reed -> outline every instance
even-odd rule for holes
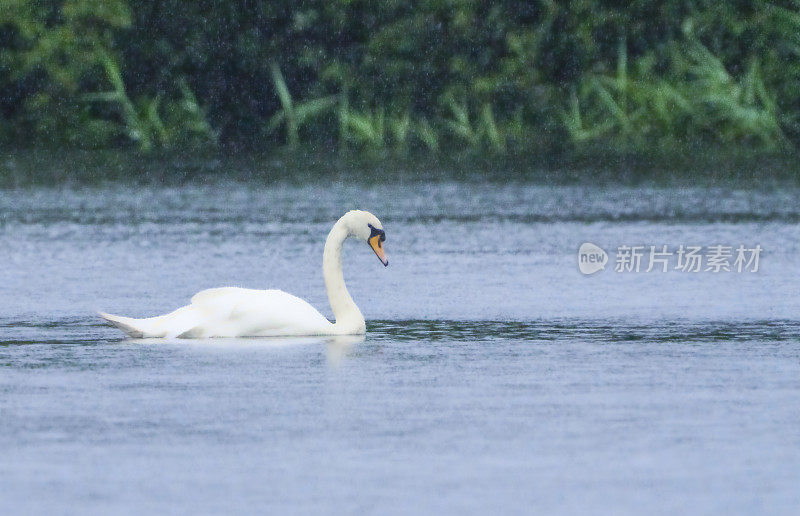
[[[101,124],[106,133],[122,133],[143,152],[150,152],[155,148],[172,148],[178,145],[191,145],[187,138],[193,138],[204,144],[216,145],[218,141],[218,132],[213,129],[207,120],[205,111],[198,102],[194,94],[186,83],[182,80],[179,86],[180,97],[176,101],[164,102],[161,93],[153,97],[141,96],[134,101],[129,97],[120,68],[115,60],[109,53],[103,52],[100,58],[107,82],[111,86],[110,90],[82,94],[81,100],[88,103],[99,103],[109,105],[118,113],[121,122],[117,123],[95,118],[95,123]]]
[[[143,109],[139,112],[129,97],[126,90],[119,67],[114,59],[106,52],[101,52],[100,60],[108,82],[111,86],[112,90],[83,94],[82,101],[108,103],[117,107],[122,120],[125,134],[144,152],[150,152],[153,147],[153,132],[159,136],[164,137],[163,125],[158,114],[159,99],[143,99],[141,103]]]
[[[274,87],[282,108],[270,118],[267,124],[267,131],[272,132],[282,125],[285,127],[286,140],[290,147],[296,148],[300,142],[299,132],[302,127],[308,124],[315,118],[331,110],[337,103],[338,97],[334,95],[298,102],[294,101],[281,71],[277,64],[271,63],[271,71]]]

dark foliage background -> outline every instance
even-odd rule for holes
[[[412,149],[501,153],[562,146],[608,146],[622,149],[677,148],[691,141],[743,145],[776,152],[797,147],[800,140],[800,2],[669,0],[663,2],[591,0],[568,1],[388,0],[377,2],[350,0],[303,1],[207,0],[188,2],[172,0],[0,0],[0,137],[18,146],[39,143],[85,147],[135,146],[144,151],[162,148],[202,148],[219,144],[247,147],[337,145],[356,150],[402,153]]]

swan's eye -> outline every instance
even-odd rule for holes
[[[379,235],[379,240],[382,242],[386,240],[385,233],[382,229],[378,229],[373,226],[370,224],[368,224],[368,228],[369,227],[371,231],[369,239],[371,239],[377,235]]]

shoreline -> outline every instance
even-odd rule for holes
[[[281,182],[298,183],[326,181],[369,182],[379,181],[408,182],[462,181],[467,182],[521,182],[547,185],[650,186],[690,186],[752,188],[800,186],[800,156],[794,152],[770,153],[741,149],[696,146],[678,149],[628,152],[607,150],[598,148],[566,151],[534,151],[522,154],[484,155],[469,153],[432,155],[424,152],[395,155],[389,153],[365,155],[336,150],[216,150],[209,152],[174,151],[146,154],[130,149],[105,149],[101,150],[25,148],[0,149],[0,189],[45,186],[88,186],[108,184],[139,184],[160,185],[203,184],[225,181],[265,183]]]

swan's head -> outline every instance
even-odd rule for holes
[[[384,266],[388,266],[388,262],[383,245],[386,238],[382,225],[378,218],[370,212],[359,210],[354,210],[347,213],[343,218],[346,224],[349,234],[368,243]]]

